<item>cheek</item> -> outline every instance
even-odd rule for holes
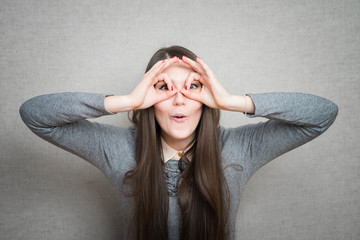
[[[154,105],[154,111],[156,120],[159,122],[160,119],[160,122],[162,118],[168,114],[168,109],[166,104],[163,103],[165,102],[161,102]]]
[[[193,104],[193,111],[196,112],[202,112],[203,104],[199,102],[194,101],[196,102]]]
[[[202,104],[198,102],[196,103],[198,104],[194,105],[193,112],[196,116],[197,119],[200,120],[202,114],[203,108],[203,104]]]

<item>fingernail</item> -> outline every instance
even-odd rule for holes
[[[187,90],[187,86],[185,86],[185,90]]]
[[[173,91],[173,85],[171,88],[171,91]]]
[[[182,59],[187,58],[184,54],[182,58],[184,58]]]
[[[164,63],[166,61],[164,60],[161,62]]]
[[[196,57],[200,60],[202,59],[200,57]]]
[[[177,57],[175,56],[174,56],[173,59]]]

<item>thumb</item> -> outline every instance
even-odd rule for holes
[[[169,91],[165,91],[160,94],[159,94],[157,103],[158,102],[163,101],[168,99],[177,93],[175,92],[177,91],[173,91],[167,90]]]
[[[181,90],[180,88],[180,92],[186,97],[199,102],[202,102],[201,99],[200,93],[198,92],[194,92],[187,90],[186,90],[182,88]]]

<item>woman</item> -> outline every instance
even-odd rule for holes
[[[21,118],[33,132],[44,139],[92,163],[102,171],[118,191],[122,217],[122,239],[235,239],[235,221],[241,193],[246,183],[255,171],[274,158],[311,140],[323,133],[335,120],[338,110],[337,105],[326,99],[313,95],[297,93],[275,93],[239,95],[230,95],[221,85],[208,65],[189,50],[179,46],[159,49],[150,60],[143,78],[134,90],[128,95],[119,96],[85,93],[61,93],[38,96],[25,102],[20,109]],[[219,109],[242,112],[249,117],[264,117],[270,119],[265,122],[227,129],[219,126]],[[85,120],[106,115],[132,111],[132,127],[125,129]]]

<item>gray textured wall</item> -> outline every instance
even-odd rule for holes
[[[284,155],[265,166],[253,176],[244,193],[238,214],[237,228],[239,239],[251,240],[264,239],[322,239],[360,239],[360,162],[359,139],[360,9],[360,0],[302,0],[202,1],[94,1],[38,1],[0,0],[0,87],[1,126],[0,205],[0,239],[116,239],[118,219],[122,214],[117,212],[115,196],[101,172],[81,159],[45,142],[31,133],[22,122],[18,113],[19,105],[30,97],[51,92],[76,91],[122,94],[129,93],[140,79],[151,55],[160,47],[178,44],[190,48],[210,65],[226,89],[233,94],[279,91],[307,92],[329,98],[339,105],[340,110],[336,122],[326,133],[309,143]],[[222,124],[229,127],[261,120],[248,120],[240,113],[223,112]],[[130,126],[125,113],[113,116],[96,119],[122,127]]]

